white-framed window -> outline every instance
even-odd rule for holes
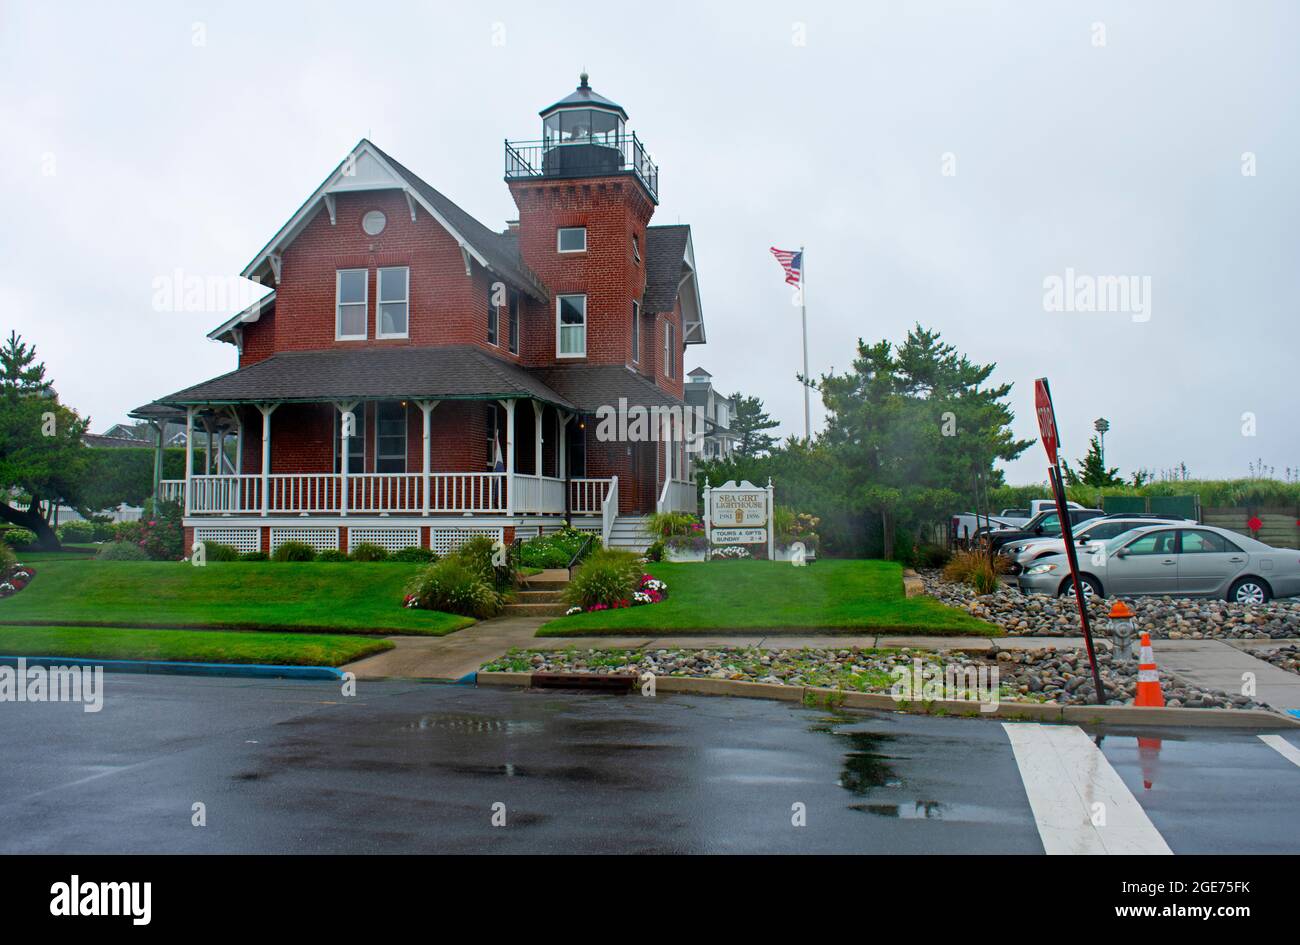
[[[632,301],[631,325],[631,359],[634,364],[639,362],[640,309],[638,301]]]
[[[585,227],[560,227],[557,231],[557,252],[562,253],[570,253],[585,252],[587,248],[587,232]]]
[[[673,323],[669,321],[665,321],[664,345],[663,372],[665,377],[670,378],[674,377],[674,327]]]
[[[583,357],[586,353],[586,295],[559,295],[556,302],[557,308],[557,357]]]
[[[368,314],[368,269],[346,269],[336,271],[336,340],[364,340],[367,336]]]
[[[391,267],[378,269],[378,285],[376,338],[408,338],[409,318],[409,267]]]
[[[639,263],[641,262],[641,254],[638,234],[633,233],[631,239],[634,262]]]

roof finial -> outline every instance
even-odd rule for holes
[[[589,88],[588,82],[589,76],[584,66],[580,76],[580,83],[579,88]]]

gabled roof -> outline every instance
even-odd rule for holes
[[[242,349],[242,325],[257,322],[264,313],[270,314],[274,312],[276,293],[272,291],[223,323],[207,335],[209,339],[231,343]]]
[[[333,197],[339,193],[397,189],[405,193],[413,220],[421,208],[428,213],[456,240],[465,256],[467,268],[471,259],[539,300],[550,300],[547,291],[519,262],[517,249],[512,253],[501,241],[501,235],[490,230],[368,140],[362,139],[247,266],[241,275],[269,283],[268,275],[278,281],[279,254],[318,213],[322,205],[333,215]]]
[[[526,398],[542,401],[563,409],[574,410],[573,404],[523,368],[495,357],[473,345],[334,348],[308,351],[280,352],[264,360],[159,399],[158,404],[169,406],[216,405],[267,402],[318,402],[391,399],[480,400]]]
[[[679,224],[647,227],[645,259],[647,280],[642,306],[644,311],[652,314],[670,312],[681,297],[684,324],[683,341],[687,344],[700,344],[706,342],[690,226]]]

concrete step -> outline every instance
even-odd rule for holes
[[[521,603],[555,603],[560,601],[562,593],[560,589],[539,590],[530,588],[516,592],[516,602]]]
[[[501,616],[562,616],[567,608],[563,603],[511,603],[503,606],[501,610]]]

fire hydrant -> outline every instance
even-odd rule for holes
[[[1122,663],[1131,662],[1133,658],[1132,645],[1136,629],[1136,619],[1134,611],[1123,600],[1116,600],[1108,615],[1108,632],[1113,642],[1115,661]]]

